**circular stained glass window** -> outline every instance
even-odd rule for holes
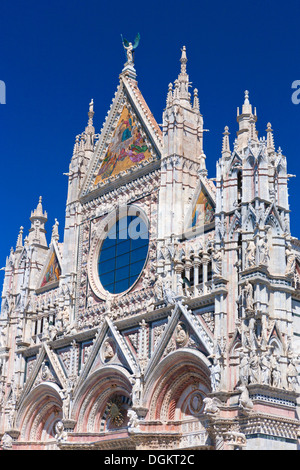
[[[149,240],[148,224],[140,217],[136,215],[129,215],[119,219],[109,230],[101,246],[98,265],[99,278],[104,289],[113,294],[118,294],[127,291],[138,279],[144,267],[148,252]]]

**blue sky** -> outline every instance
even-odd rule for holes
[[[100,130],[118,84],[118,77],[125,61],[120,34],[131,41],[139,31],[141,39],[135,58],[139,86],[158,123],[162,122],[162,112],[165,106],[168,83],[177,79],[180,67],[180,49],[186,45],[188,60],[187,68],[192,84],[199,89],[200,106],[206,129],[204,147],[209,176],[214,178],[216,161],[220,157],[223,127],[228,124],[232,144],[237,129],[236,108],[243,104],[244,90],[249,90],[251,104],[257,108],[259,136],[265,135],[266,124],[270,121],[274,130],[275,147],[281,147],[288,160],[288,172],[299,176],[290,180],[290,205],[292,213],[292,234],[300,237],[300,219],[297,213],[299,198],[298,188],[300,175],[300,106],[292,103],[292,82],[300,78],[300,25],[300,1],[275,2],[270,0],[245,2],[232,1],[220,2],[186,0],[131,2],[93,0],[11,1],[2,0],[0,19],[0,79],[6,83],[6,105],[0,105],[1,176],[0,237],[0,267],[4,265],[11,246],[15,247],[20,225],[24,226],[24,235],[28,234],[30,212],[37,206],[39,196],[43,196],[43,207],[48,213],[48,242],[55,218],[59,220],[60,238],[62,242],[67,191],[67,177],[62,174],[67,172],[76,135],[84,130],[87,122],[88,103],[94,99],[96,133]]]

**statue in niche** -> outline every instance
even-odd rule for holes
[[[267,351],[262,354],[260,362],[261,374],[261,383],[266,385],[270,385],[271,383],[271,366],[270,353],[271,352]]]
[[[51,320],[49,323],[49,330],[48,328],[49,333],[49,337],[51,341],[53,341],[57,334],[57,329],[53,322]]]
[[[6,346],[7,338],[7,334],[8,326],[7,324],[3,324],[1,329],[0,340],[0,347],[4,347]]]
[[[103,355],[105,362],[109,361],[110,360],[114,357],[115,353],[115,352],[111,343],[111,341],[107,340],[106,340],[103,345]]]
[[[269,264],[269,258],[270,260],[268,241],[266,234],[265,236],[259,239],[258,244],[259,259],[259,263],[266,266]]]
[[[286,269],[285,273],[287,274],[294,273],[295,267],[296,258],[294,253],[292,250],[291,244],[289,242],[286,249]]]
[[[215,355],[213,358],[213,363],[210,367],[211,375],[211,379],[212,391],[214,392],[219,390],[221,381],[221,367],[220,362]]]
[[[281,372],[279,364],[279,359],[278,357],[273,355],[272,358],[272,369],[271,373],[272,385],[273,387],[280,388],[281,386]]]
[[[62,401],[62,407],[63,417],[64,419],[68,419],[69,417],[70,406],[71,398],[71,393],[72,393],[70,389],[63,389],[60,393],[60,394]]]
[[[132,385],[132,393],[131,391],[132,402],[134,406],[139,406],[141,401],[142,386],[140,377],[134,376],[130,378],[130,381]]]
[[[249,359],[248,354],[244,353],[246,352],[241,352],[240,355],[239,375],[239,380],[242,385],[247,385],[249,380]]]
[[[242,291],[245,302],[245,309],[248,311],[253,311],[253,287],[249,280],[247,280],[244,286]]]
[[[247,246],[245,254],[245,263],[247,269],[256,265],[256,249],[255,244],[253,240],[249,240],[247,244]]]
[[[65,333],[65,334],[69,334],[71,327],[70,321],[70,317],[69,308],[66,306],[64,306],[62,313],[62,321],[63,329]]]
[[[166,284],[162,286],[163,294],[164,299],[168,306],[170,303],[171,305],[175,303],[176,294],[175,293],[172,289],[170,279],[166,278],[165,283]]]
[[[293,391],[297,391],[298,389],[298,374],[297,369],[294,363],[294,360],[290,360],[289,364],[287,368],[287,374],[286,372],[287,378],[288,389]]]
[[[223,255],[222,250],[215,250],[213,253],[213,270],[216,275],[222,276],[222,271]]]
[[[255,349],[256,351],[257,343],[257,339],[255,330],[255,326],[256,322],[254,317],[251,317],[249,320],[248,334],[248,338],[250,349],[254,351]]]
[[[158,275],[157,274],[156,279],[154,286],[154,294],[157,301],[161,300],[163,297],[163,281],[162,276]]]
[[[250,354],[249,362],[250,370],[250,383],[260,383],[260,368],[259,359],[255,351],[251,351]]]
[[[42,365],[41,366],[41,377],[42,381],[47,381],[51,378],[52,374],[48,364],[47,362],[43,361]]]
[[[188,339],[188,334],[186,331],[185,325],[183,323],[179,323],[176,327],[175,334],[175,340],[178,346],[181,347],[182,347],[187,343]]]
[[[114,295],[107,291],[106,292],[105,309],[106,313],[110,313],[112,309],[114,297]]]

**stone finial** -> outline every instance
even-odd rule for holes
[[[168,107],[172,106],[173,102],[173,84],[171,83],[170,82],[168,86],[167,101],[166,100],[167,107]]]
[[[193,108],[195,111],[199,111],[200,113],[200,106],[198,94],[198,90],[196,87],[194,90],[194,95]]]
[[[29,231],[29,244],[34,243],[43,246],[47,246],[47,243],[45,235],[46,231],[45,228],[45,224],[48,219],[46,210],[43,212],[42,202],[42,198],[40,195],[39,202],[37,208],[33,211],[31,213],[30,219],[31,223],[31,227]]]
[[[244,103],[242,107],[242,114],[251,114],[252,112],[252,107],[249,100],[249,91],[247,90],[245,90],[244,95],[245,95],[244,99]]]
[[[187,102],[190,108],[190,97],[189,88],[190,86],[189,77],[186,71],[187,56],[186,55],[186,48],[184,45],[180,52],[182,52],[180,61],[181,63],[181,70],[177,80],[178,90],[178,97],[179,99],[184,101],[185,105]],[[176,88],[176,82],[175,84],[175,90]]]
[[[59,223],[55,217],[55,222],[52,229],[52,235],[51,239],[56,241],[57,243],[59,239],[59,237],[58,229]]]
[[[94,102],[92,98],[89,104],[88,120],[88,124],[86,128],[85,129],[84,138],[80,139],[83,146],[83,150],[93,150],[93,146],[94,140],[95,129],[93,125],[94,107]]]
[[[222,151],[222,155],[226,157],[231,155],[229,137],[230,133],[229,132],[229,127],[227,126],[225,126],[223,134],[224,138],[223,136]]]
[[[16,247],[16,251],[19,248],[23,248],[23,229],[24,229],[22,225],[20,228],[19,234],[17,240]]]
[[[274,152],[275,150],[274,140],[273,131],[270,121],[267,125],[267,130],[266,128],[267,136],[267,151],[270,152]]]
[[[182,52],[180,61],[181,63],[181,73],[185,74],[186,72],[187,55],[186,54],[186,46],[183,46],[182,50],[181,48],[181,52]]]
[[[31,212],[31,215],[30,220],[33,218],[37,218],[46,219],[45,222],[47,219],[47,214],[46,210],[43,214],[42,199],[42,195],[41,197],[40,195],[38,204],[35,210]]]

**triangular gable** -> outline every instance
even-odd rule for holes
[[[97,370],[109,365],[119,365],[124,367],[132,373],[136,373],[138,370],[138,365],[135,357],[128,346],[125,339],[117,329],[111,320],[106,316],[100,328],[91,350],[80,372],[79,378],[74,394],[79,390],[82,385],[89,375],[90,375]]]
[[[100,135],[99,140],[84,183],[81,197],[100,189],[120,177],[125,181],[126,177],[131,180],[136,171],[141,170],[147,165],[160,159],[162,147],[162,133],[139,90],[135,81],[121,74],[118,89]]]
[[[38,385],[43,382],[53,382],[59,386],[62,389],[66,388],[67,384],[67,378],[62,368],[56,358],[54,353],[50,350],[49,346],[45,343],[43,343],[41,349],[37,358],[34,363],[34,365],[29,374],[27,378],[20,397],[19,402],[19,408],[22,402],[34,387]]]
[[[208,226],[214,222],[215,212],[215,203],[213,198],[212,191],[207,186],[201,177],[198,187],[196,189],[190,205],[190,209],[187,213],[186,220],[186,225],[187,229],[191,229],[200,226]]]
[[[177,339],[177,345],[179,348],[186,347],[190,349],[194,347],[204,354],[204,356],[212,356],[214,349],[214,341],[212,332],[208,328],[204,321],[200,318],[198,318],[184,305],[180,301],[176,301],[174,310],[166,323],[154,350],[151,356],[145,371],[145,380],[146,382],[156,366],[163,358],[174,350],[174,341],[176,342],[175,335]]]
[[[37,285],[37,291],[42,290],[42,291],[50,289],[56,287],[58,284],[61,273],[61,260],[59,251],[55,241],[52,241],[48,254]]]
[[[242,159],[240,155],[236,152],[234,152],[232,156],[231,160],[229,164],[229,169],[230,167],[231,171],[239,168],[242,163]]]
[[[148,145],[142,135],[138,125],[138,120],[132,109],[126,104],[125,104],[123,108],[116,127],[112,136],[111,141],[105,154],[93,183],[95,185],[119,174],[123,171],[126,171],[140,162],[147,162],[151,157],[151,153]]]

